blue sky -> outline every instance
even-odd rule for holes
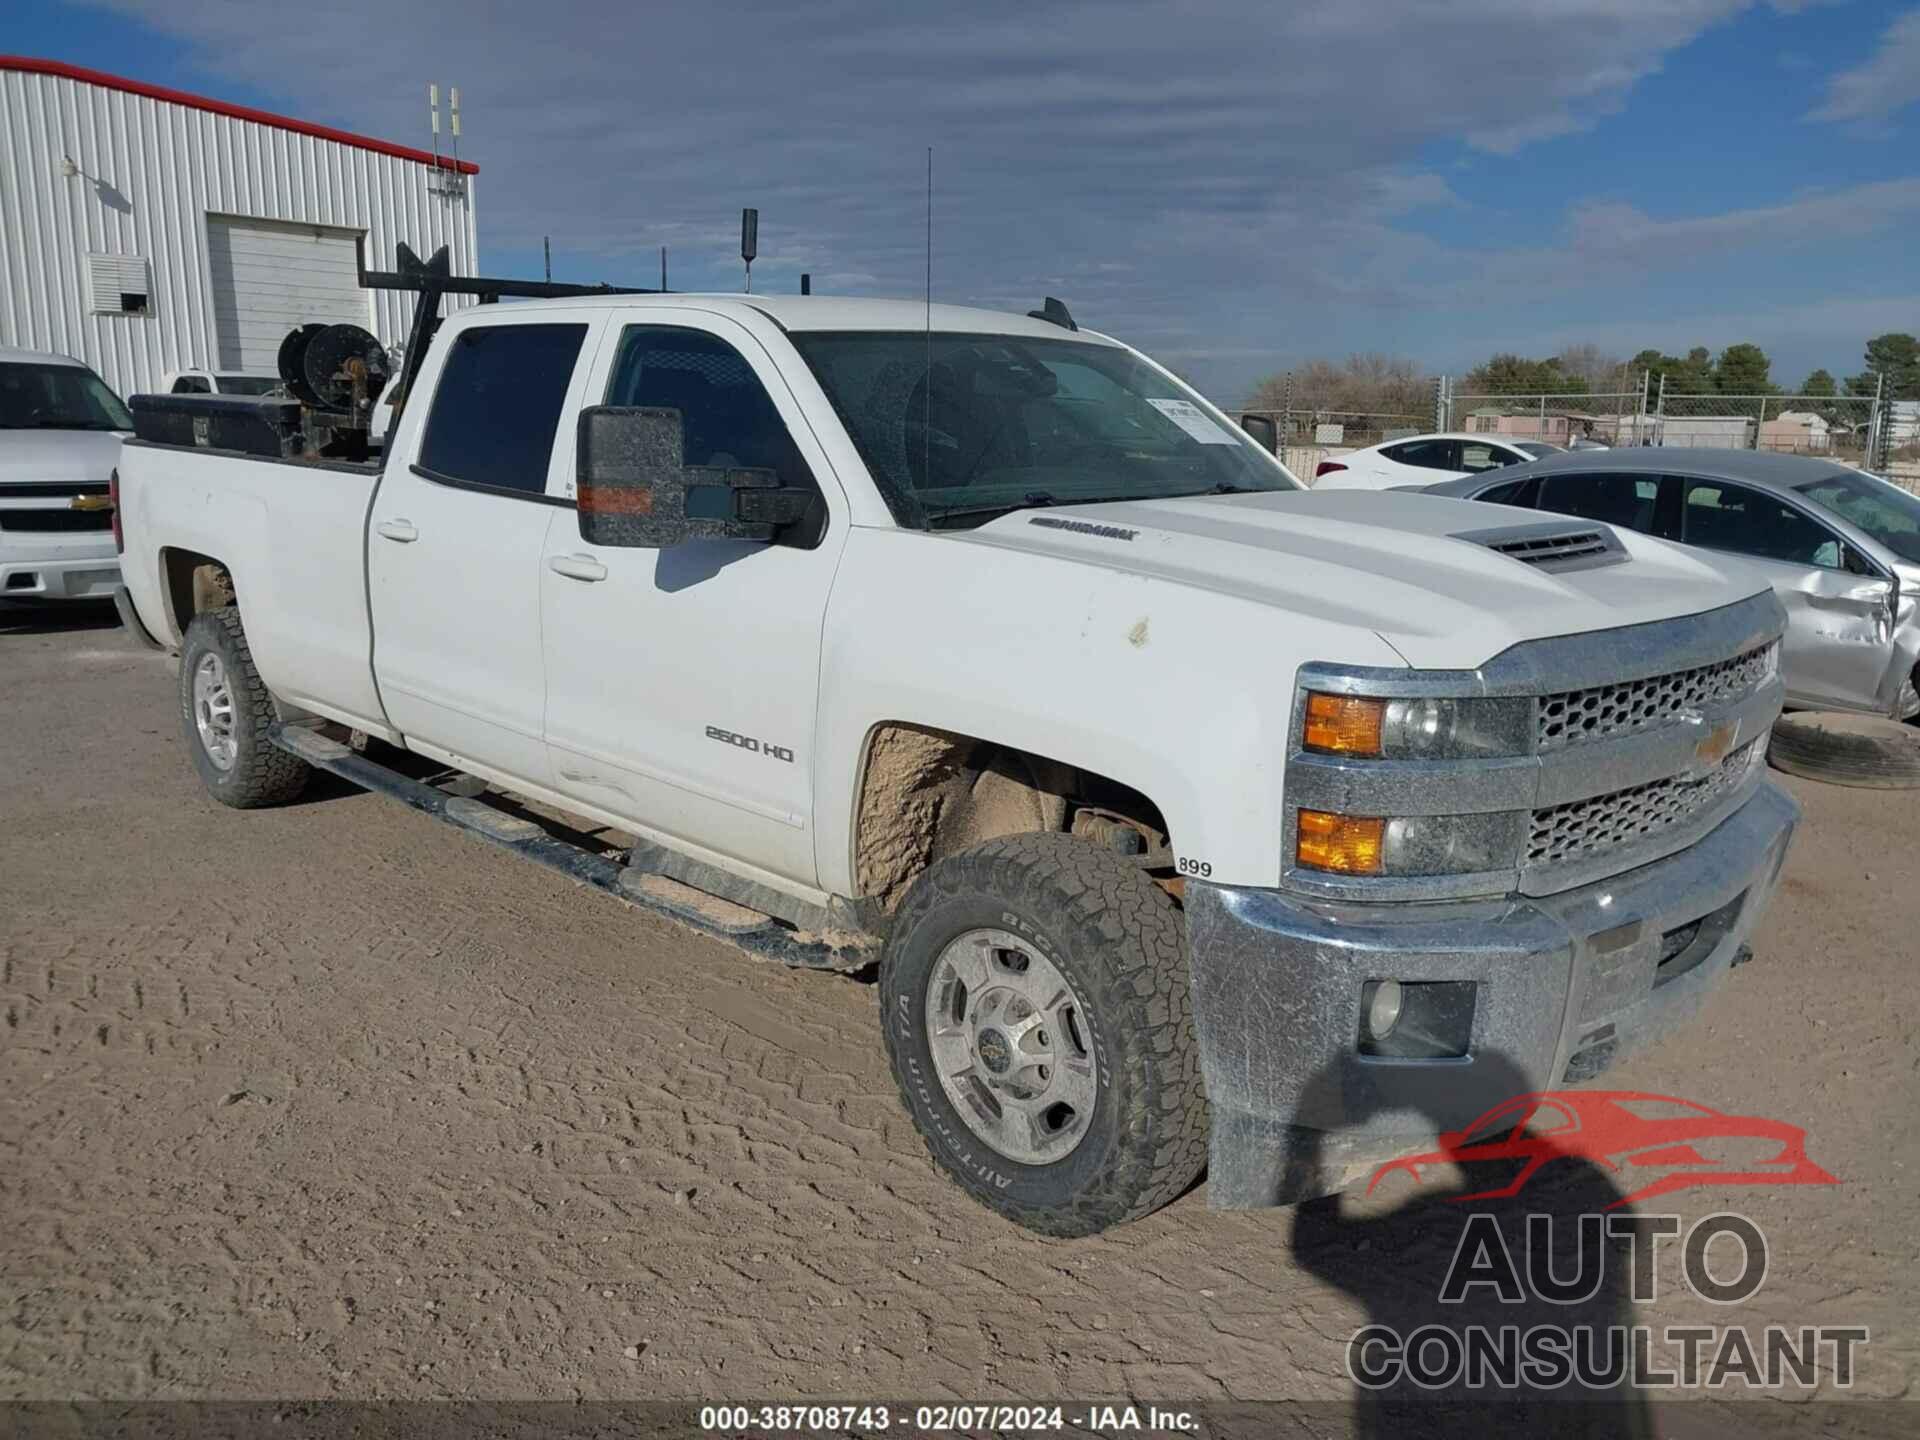
[[[640,8],[613,0],[334,1],[323,27],[249,0],[11,0],[2,45],[424,145],[426,81],[461,85],[486,269],[537,274],[542,234],[554,236],[556,277],[648,281],[667,243],[675,288],[736,288],[738,207],[762,209],[756,288],[788,289],[808,269],[820,291],[917,295],[921,286],[924,146],[936,149],[935,296],[1020,310],[1058,293],[1084,322],[1144,345],[1229,402],[1262,375],[1309,357],[1384,350],[1457,371],[1499,348],[1537,355],[1585,342],[1617,354],[1754,340],[1775,358],[1774,380],[1793,386],[1814,366],[1853,374],[1866,336],[1920,325],[1920,5],[1723,0],[1355,0],[1277,7],[1264,0],[1033,5],[1023,0],[935,8],[852,0]]]

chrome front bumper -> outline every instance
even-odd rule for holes
[[[1773,890],[1800,812],[1794,801],[1769,779],[1706,836],[1676,854],[1580,888],[1545,897],[1368,906],[1189,881],[1186,890],[1194,1011],[1213,1123],[1209,1202],[1229,1208],[1281,1203],[1338,1187],[1345,1167],[1397,1153],[1443,1129],[1460,1127],[1506,1098],[1590,1077],[1622,1052],[1647,1043],[1693,1014],[1736,959]],[[1361,985],[1383,979],[1474,981],[1475,1001],[1468,1054],[1454,1059],[1390,1059],[1359,1054]],[[1716,914],[1715,937],[1660,964],[1666,936]]]
[[[121,579],[120,560],[110,541],[98,553],[76,552],[64,547],[10,547],[0,555],[0,599],[29,600],[109,600]]]

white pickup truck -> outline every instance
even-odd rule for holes
[[[59,354],[0,347],[0,601],[109,600],[119,584],[109,480],[132,423],[125,406],[97,375],[81,362]]]
[[[1330,1185],[1361,1150],[1459,1124],[1514,1092],[1582,1079],[1693,1010],[1741,957],[1776,880],[1798,813],[1764,768],[1783,616],[1765,581],[1712,556],[1609,527],[1411,494],[1312,494],[1216,409],[1151,360],[1048,307],[1045,319],[910,303],[805,297],[629,295],[466,308],[432,335],[381,466],[254,457],[208,444],[129,441],[118,477],[132,628],[179,655],[184,736],[208,789],[235,807],[288,801],[317,766],[389,793],[584,881],[804,965],[879,965],[885,1042],[904,1101],[937,1163],[986,1206],[1046,1234],[1085,1235],[1167,1204],[1207,1167],[1213,1204],[1275,1204]],[[637,838],[626,854],[577,851],[530,820],[400,773],[365,736]],[[137,398],[141,434],[168,434],[165,397]]]

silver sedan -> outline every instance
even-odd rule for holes
[[[1831,460],[1755,451],[1640,447],[1576,452],[1420,488],[1432,493],[1566,515],[1738,556],[1768,576],[1790,619],[1781,661],[1789,705],[1794,708],[1851,711],[1907,719],[1920,713],[1915,667],[1920,660],[1920,498],[1868,474]]]

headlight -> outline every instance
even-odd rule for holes
[[[1395,818],[1384,826],[1383,873],[1390,875],[1431,875],[1466,874],[1515,868],[1529,818],[1525,812],[1510,811],[1481,814]]]
[[[1526,812],[1507,811],[1482,814],[1385,818],[1351,816],[1302,808],[1298,814],[1295,861],[1301,868],[1353,876],[1436,876],[1510,870],[1517,865],[1527,820]]]
[[[1362,697],[1314,691],[1307,694],[1301,746],[1309,752],[1363,758],[1414,760],[1525,755],[1533,746],[1533,700],[1523,697],[1411,698],[1393,699]]]

